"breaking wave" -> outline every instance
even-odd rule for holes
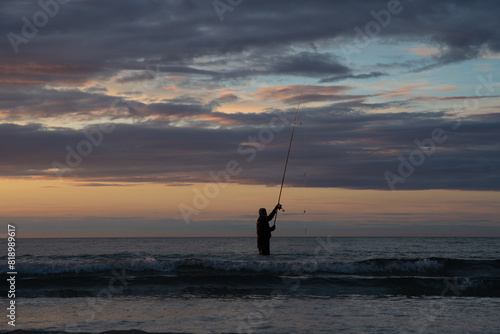
[[[500,260],[486,261],[462,260],[439,258],[409,259],[373,259],[348,263],[339,263],[331,261],[312,260],[306,261],[243,261],[221,260],[205,258],[159,259],[150,256],[141,258],[91,260],[87,259],[57,260],[25,260],[17,262],[17,271],[22,275],[93,274],[103,273],[113,270],[125,270],[136,273],[151,272],[186,274],[200,271],[228,273],[263,273],[280,275],[286,272],[301,272],[307,274],[323,273],[361,275],[428,275],[433,276],[453,273],[472,276],[487,276],[500,274]]]

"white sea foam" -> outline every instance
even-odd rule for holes
[[[312,273],[319,272],[345,274],[364,274],[375,273],[380,274],[398,272],[412,272],[423,273],[436,271],[441,269],[444,265],[440,261],[432,259],[408,260],[377,260],[348,263],[339,263],[324,261],[315,262],[285,261],[237,261],[202,258],[190,258],[166,260],[161,260],[148,256],[149,257],[113,260],[23,260],[17,264],[18,272],[28,274],[46,274],[108,272],[114,269],[119,270],[124,269],[136,272],[156,271],[161,272],[172,272],[182,269],[186,271],[203,269],[230,272],[246,272],[280,274],[285,272],[306,273]]]

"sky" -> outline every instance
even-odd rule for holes
[[[118,0],[2,0],[0,10],[0,220],[17,226],[18,237],[99,237],[254,236],[258,208],[271,210],[277,203],[296,112],[300,104],[281,200],[285,212],[278,213],[276,236],[500,236],[500,111],[500,3],[495,0],[472,1],[390,0],[323,1],[199,0],[131,1]]]

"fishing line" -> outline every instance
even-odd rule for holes
[[[304,127],[302,130],[303,135],[304,149],[304,163],[303,184],[303,190],[307,189],[307,167],[309,159],[308,158],[308,140],[307,131]],[[303,212],[304,228],[304,232],[306,236],[307,234],[307,222],[308,224],[307,217],[308,217],[306,213],[307,211],[306,207],[307,199],[307,192],[304,191],[302,192],[303,196]],[[304,121],[300,121],[300,126],[302,126]]]

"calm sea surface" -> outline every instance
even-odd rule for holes
[[[74,239],[21,239],[17,241],[16,312],[16,328],[7,324],[8,291],[7,276],[7,254],[2,255],[2,296],[0,300],[4,314],[0,331],[22,330],[80,332],[99,332],[137,329],[145,332],[209,333],[500,333],[500,238],[342,238],[328,237],[280,238],[271,238],[271,257],[259,256],[255,238],[96,238]]]

